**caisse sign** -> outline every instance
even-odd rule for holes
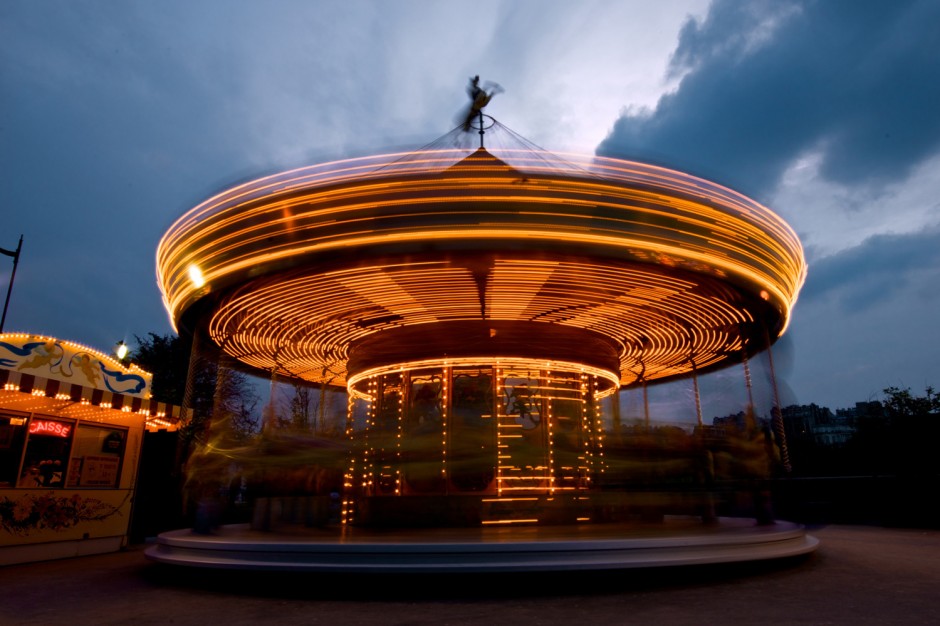
[[[30,422],[29,431],[30,435],[50,435],[65,438],[70,436],[73,424],[48,420],[34,419]]]

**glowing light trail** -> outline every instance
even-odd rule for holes
[[[320,382],[327,371],[333,384],[348,383],[351,351],[362,342],[400,354],[377,339],[405,329],[468,328],[499,322],[605,338],[623,385],[685,375],[693,368],[708,369],[738,358],[738,352],[756,351],[757,319],[774,338],[785,330],[806,270],[800,243],[790,227],[768,209],[732,190],[682,173],[640,163],[528,150],[503,150],[495,156],[481,149],[471,154],[455,150],[383,155],[300,168],[240,185],[202,203],[174,223],[161,242],[157,253],[159,282],[173,325],[205,323],[209,336],[228,353],[250,366]],[[577,362],[575,350],[561,360]],[[395,364],[373,363],[367,370]]]

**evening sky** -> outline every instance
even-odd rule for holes
[[[487,112],[543,148],[653,161],[715,180],[751,196],[782,215],[802,238],[810,269],[789,330],[774,353],[784,401],[843,407],[879,396],[883,387],[940,385],[940,54],[940,3],[934,0],[708,1],[700,0],[641,1],[483,0],[474,3],[404,0],[398,2],[6,0],[0,7],[0,247],[12,249],[24,234],[24,248],[5,328],[74,340],[108,352],[117,341],[171,330],[155,280],[155,251],[159,238],[182,212],[229,185],[290,167],[373,152],[418,147],[449,131],[464,102],[467,78],[475,73],[504,87]],[[0,256],[0,288],[5,296],[12,263]]]

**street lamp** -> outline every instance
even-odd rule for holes
[[[2,334],[9,303],[16,271],[22,248],[23,236],[21,235],[19,239],[18,245],[15,251],[2,248],[0,248],[0,254],[12,257],[13,259],[13,268],[8,286],[6,297],[3,309],[2,317],[0,317],[0,332]]]

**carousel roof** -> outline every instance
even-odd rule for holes
[[[801,245],[791,228],[770,210],[731,189],[679,172],[642,163],[543,151],[498,125],[487,134],[502,139],[484,147],[461,145],[457,131],[420,150],[326,163],[275,174],[236,186],[201,203],[176,221],[161,241],[157,252],[158,281],[174,325],[192,331],[204,331],[226,352],[249,366],[314,381],[344,384],[352,372],[387,364],[435,357],[549,356],[614,372],[622,385],[683,375],[693,370],[720,367],[759,350],[784,332],[806,272]]]

